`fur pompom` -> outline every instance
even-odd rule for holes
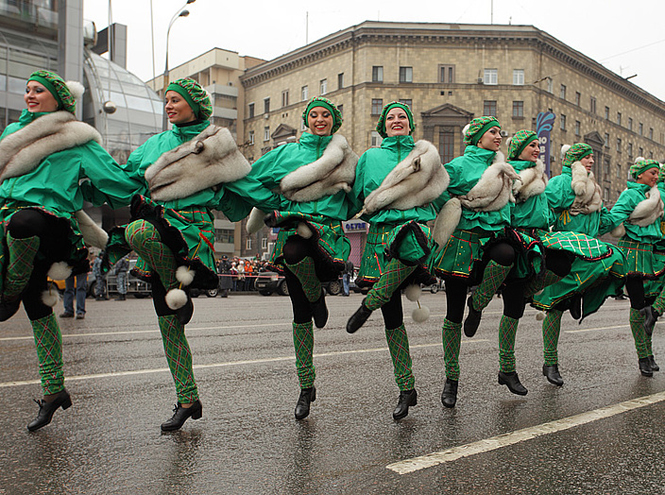
[[[413,284],[408,286],[407,286],[404,292],[404,293],[406,297],[409,301],[418,301],[420,298],[422,291],[419,285]]]
[[[59,297],[57,290],[47,290],[42,292],[41,297],[42,301],[46,306],[53,307],[58,303]]]
[[[467,131],[468,131],[470,127],[470,123],[468,124],[466,124],[462,130],[462,135],[465,136]]]
[[[254,207],[251,211],[246,223],[246,230],[249,234],[253,234],[257,232],[266,226],[264,220],[266,213]]]
[[[561,158],[562,162],[567,152],[571,147],[571,145],[567,144],[563,144],[565,145],[562,145],[560,153]]]
[[[169,308],[176,310],[182,308],[187,302],[187,294],[181,289],[172,289],[167,292],[165,298],[166,302]]]
[[[53,263],[50,268],[47,275],[53,280],[63,280],[67,278],[72,274],[72,267],[66,264],[66,262],[62,261]]]
[[[80,100],[83,95],[85,91],[84,85],[77,81],[66,81],[65,83],[75,100]]]
[[[635,157],[634,163],[636,164],[641,161],[645,161],[645,158],[641,156],[640,156],[636,158]]]
[[[183,265],[178,267],[175,274],[177,280],[183,284],[184,286],[188,286],[192,283],[194,279],[195,273],[186,266]]]
[[[300,222],[297,227],[296,232],[299,236],[305,239],[308,239],[312,237],[313,233],[306,223]]]
[[[412,318],[416,323],[420,323],[424,322],[429,319],[430,313],[430,309],[426,306],[421,306],[413,310],[412,314]]]
[[[535,317],[537,321],[543,321],[545,317],[545,316],[544,312],[540,311],[538,312],[537,312]]]

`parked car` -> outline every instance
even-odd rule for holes
[[[91,270],[87,275],[87,288],[86,293],[87,297],[94,297],[94,286],[96,282],[95,277]],[[62,294],[66,287],[65,280],[54,280],[49,277],[47,282],[60,293]]]
[[[130,268],[127,283],[127,295],[132,295],[136,298],[144,298],[151,295],[151,288],[150,284],[131,274],[131,270],[135,267],[137,259],[129,259]],[[106,278],[107,288],[107,292],[109,295],[118,293],[117,286],[117,275],[110,270]]]
[[[281,295],[288,295],[288,288],[284,276],[275,272],[260,272],[256,278],[255,283],[255,288],[260,294],[268,296],[275,292]],[[328,295],[339,295],[342,291],[342,280],[341,279],[322,283],[323,287]]]

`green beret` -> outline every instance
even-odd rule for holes
[[[520,130],[512,137],[509,145],[508,154],[508,160],[513,160],[517,159],[525,148],[532,142],[538,139],[536,132],[528,130]]]
[[[302,115],[303,123],[305,127],[309,127],[308,122],[308,115],[312,108],[321,107],[328,109],[331,113],[333,117],[333,125],[330,133],[333,134],[341,127],[343,121],[341,113],[337,107],[328,99],[323,97],[313,97],[308,103]]]
[[[212,114],[212,106],[209,94],[195,80],[188,78],[182,78],[170,83],[166,91],[174,91],[181,95],[187,102],[198,120],[208,120]]]
[[[409,135],[412,134],[415,127],[413,114],[409,106],[403,103],[397,101],[393,101],[384,106],[384,107],[376,127],[376,130],[382,138],[386,138],[387,136],[385,125],[386,117],[389,111],[393,108],[402,108],[407,115],[409,122],[410,130]]]
[[[58,107],[72,113],[75,113],[76,107],[76,99],[66,82],[56,73],[46,70],[39,70],[32,73],[28,79],[28,82],[35,81],[43,85],[53,96],[58,104]]]
[[[657,160],[649,159],[645,159],[637,159],[634,165],[631,166],[629,172],[631,176],[635,179],[644,172],[652,168],[658,168],[660,171],[660,164]]]
[[[464,138],[463,142],[466,144],[476,145],[483,135],[491,128],[495,126],[501,128],[501,125],[496,117],[490,116],[483,116],[472,119],[464,133]]]
[[[589,155],[593,155],[593,150],[589,144],[583,143],[575,143],[566,151],[563,162],[563,167],[571,167],[573,163],[574,163]]]

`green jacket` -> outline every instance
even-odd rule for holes
[[[445,166],[450,177],[450,183],[446,191],[434,203],[437,211],[452,197],[465,195],[476,185],[483,173],[493,162],[496,153],[470,144],[466,148],[463,156],[455,158]],[[487,212],[470,210],[463,207],[460,221],[457,230],[479,230],[489,232],[495,232],[511,225],[511,211],[514,204],[509,202],[501,210]]]
[[[610,213],[609,227],[613,228],[624,222],[624,227],[628,238],[636,242],[649,243],[656,243],[661,240],[660,218],[649,225],[642,227],[627,222],[629,216],[640,202],[646,199],[646,193],[650,191],[651,187],[645,184],[641,184],[634,182],[627,182],[627,188],[622,192]]]
[[[548,205],[547,196],[543,193],[536,196],[530,197],[524,201],[516,203],[512,209],[512,226],[517,228],[521,227],[528,228],[535,228],[549,230],[552,218],[551,212]],[[535,166],[535,163],[530,161],[509,161],[517,173],[521,171]]]
[[[356,177],[353,189],[353,193],[359,202],[357,206],[361,206],[367,196],[381,185],[386,176],[411,152],[415,145],[412,136],[398,136],[384,138],[380,148],[369,148],[360,158],[356,170]],[[423,223],[435,219],[436,211],[431,203],[423,206],[413,208],[406,210],[388,209],[377,211],[370,215],[366,214],[362,216],[364,220],[374,224],[400,225],[413,220]]]

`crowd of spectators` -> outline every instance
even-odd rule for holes
[[[222,256],[217,265],[218,274],[222,275],[222,280],[220,286],[222,290],[241,291],[251,291],[255,290],[255,279],[262,272],[270,271],[266,261],[257,259],[248,259],[233,257]]]

